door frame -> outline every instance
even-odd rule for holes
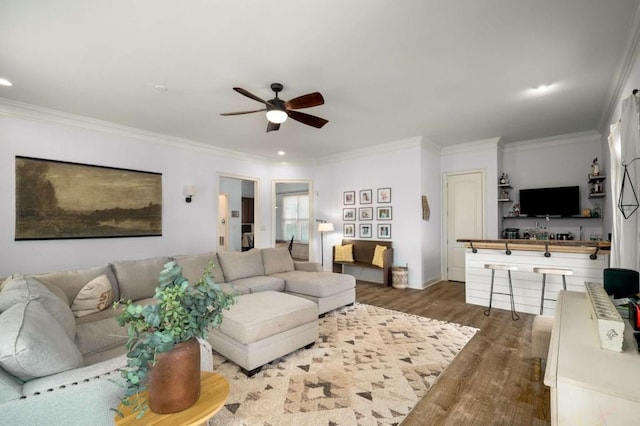
[[[316,238],[315,216],[313,190],[313,181],[310,179],[272,179],[272,191],[271,196],[272,198],[271,213],[272,230],[270,243],[273,248],[275,245],[276,237],[276,219],[277,215],[275,214],[276,204],[276,186],[280,183],[303,183],[307,184],[309,200],[309,250],[308,257],[311,261],[311,256],[312,248]]]
[[[481,175],[482,207],[481,207],[483,216],[482,227],[482,239],[486,238],[487,228],[486,188],[486,169],[470,169],[468,170],[447,172],[443,173],[442,185],[442,232],[441,239],[442,243],[441,248],[442,257],[441,274],[444,280],[448,280],[448,236],[449,226],[447,213],[449,208],[448,185],[449,177],[470,174],[475,174],[479,173]]]
[[[228,173],[224,173],[218,172],[216,181],[217,189],[216,194],[221,195],[220,182],[221,178],[228,178],[246,181],[252,181],[254,184],[254,247],[262,247],[261,229],[260,210],[261,201],[260,192],[260,179],[256,177],[245,176]],[[217,209],[221,208],[216,200]],[[227,227],[227,239],[229,236],[229,230]],[[227,243],[226,241],[228,248],[228,240]],[[217,235],[217,228],[216,233]]]

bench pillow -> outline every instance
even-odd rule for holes
[[[67,335],[64,329],[48,311],[37,300],[31,300],[25,303],[16,304],[0,314],[0,328],[2,332],[0,336],[0,366],[21,380],[26,381],[83,366],[83,359],[77,347]]]
[[[384,253],[387,248],[388,247],[384,246],[376,245],[372,262],[373,265],[382,268],[384,267]]]
[[[334,262],[354,262],[353,253],[353,244],[346,245],[335,245],[335,255]]]
[[[224,275],[229,282],[231,282],[238,279],[265,275],[264,270],[261,253],[261,249],[252,249],[245,252],[237,252],[227,251],[218,253],[218,257],[223,270]]]
[[[263,264],[264,266],[265,275],[270,275],[278,273],[290,272],[295,270],[294,262],[287,248],[288,247],[277,247],[275,248],[266,248],[261,250]]]
[[[74,339],[76,334],[76,325],[75,318],[67,302],[63,299],[52,292],[42,283],[33,277],[16,274],[13,278],[8,280],[3,283],[0,293],[0,312],[4,312],[12,306],[19,303],[25,303],[31,300],[36,300],[49,312],[64,329],[67,335],[70,339]]]

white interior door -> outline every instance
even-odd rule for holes
[[[220,194],[219,196],[218,211],[219,215],[218,222],[218,252],[227,250],[228,242],[228,198],[226,194]]]
[[[453,281],[465,281],[465,254],[464,243],[457,243],[458,238],[483,238],[484,232],[484,198],[483,175],[482,171],[472,172],[448,175],[446,180],[447,208],[447,279]]]

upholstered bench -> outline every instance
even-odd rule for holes
[[[238,298],[238,303],[223,313],[224,318],[220,327],[209,332],[209,341],[215,351],[240,366],[247,375],[251,376],[258,372],[263,365],[303,347],[312,345],[319,336],[318,309],[317,304],[307,299],[275,291],[265,291],[243,295]]]

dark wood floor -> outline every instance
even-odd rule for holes
[[[440,282],[424,290],[401,290],[376,284],[358,282],[356,289],[356,301],[431,318],[475,327],[481,329],[454,360],[435,384],[419,402],[402,424],[406,426],[421,425],[549,425],[549,390],[544,384],[533,380],[533,363],[530,357],[530,333],[534,315],[520,313],[520,320],[512,322],[509,311],[494,309],[489,317],[483,315],[484,307],[465,304],[464,283]]]

